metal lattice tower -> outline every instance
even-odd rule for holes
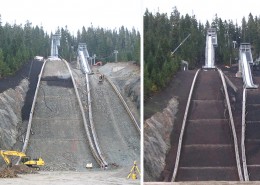
[[[61,35],[59,34],[54,34],[53,36],[52,34],[52,38],[51,53],[52,58],[53,57],[57,57],[58,59],[58,46],[60,46],[60,41]]]

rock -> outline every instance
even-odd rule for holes
[[[139,115],[140,109],[140,68],[137,66],[132,63],[134,62],[120,62],[116,63],[108,63],[105,65],[97,69],[102,73],[104,74],[109,78],[110,78],[117,87],[120,92],[121,93],[132,112],[136,120],[140,120],[140,113]]]
[[[0,94],[0,121],[1,119],[0,126],[0,147],[3,149],[10,149],[16,142],[18,134],[18,130],[22,122],[21,110],[23,106],[25,95],[26,97],[26,91],[27,93],[29,83],[27,79],[23,79],[20,83],[15,89],[9,89]]]
[[[172,98],[169,102],[167,108],[164,109],[163,112],[159,112],[155,114],[149,119],[145,120],[144,127],[144,181],[154,181],[158,179],[165,165],[165,160],[167,152],[170,148],[170,135],[173,127],[175,116],[177,112],[178,102],[176,98]]]

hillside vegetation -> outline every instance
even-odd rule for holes
[[[152,13],[147,10],[144,15],[144,93],[145,99],[152,95],[154,93],[163,89],[169,82],[179,69],[181,60],[189,61],[189,68],[191,69],[204,64],[205,56],[205,43],[207,30],[209,27],[213,27],[217,29],[218,43],[215,53],[216,64],[228,64],[237,62],[234,60],[238,57],[238,53],[237,49],[241,43],[246,42],[251,43],[252,47],[253,57],[255,59],[259,57],[260,51],[260,18],[249,13],[247,21],[245,17],[239,23],[235,23],[231,20],[223,20],[216,15],[214,19],[211,22],[207,21],[205,25],[197,20],[195,15],[191,16],[187,14],[182,16],[175,6],[170,15],[163,13]],[[171,52],[190,34],[190,36],[172,56]],[[236,48],[234,47],[233,41],[237,41]]]
[[[94,28],[91,24],[88,28],[82,27],[81,32],[79,29],[76,36],[70,33],[66,26],[63,28],[58,27],[55,33],[61,34],[61,39],[60,41],[61,45],[59,49],[59,55],[68,61],[75,60],[77,55],[77,48],[79,43],[86,43],[87,45],[90,56],[96,55],[96,59],[105,62],[115,61],[114,49],[118,51],[118,61],[135,61],[140,64],[140,34],[136,29],[129,30],[123,26],[118,29],[114,29]],[[42,26],[33,26],[28,20],[23,26],[22,24],[18,25],[16,24],[12,25],[8,23],[2,26],[1,15],[0,16],[0,77],[4,77],[13,74],[20,69],[22,65],[37,55],[47,57],[50,55],[51,39],[52,33],[48,34]]]

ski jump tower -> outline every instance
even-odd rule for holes
[[[78,48],[78,62],[79,62],[81,67],[83,71],[83,73],[92,74],[92,69],[91,71],[90,65],[88,59],[90,58],[89,53],[87,49],[87,47],[86,43],[79,43]]]
[[[55,58],[58,58],[58,46],[60,46],[60,41],[61,35],[59,34],[55,34],[53,35],[52,36],[51,52],[51,56]]]
[[[239,68],[237,73],[236,74],[237,77],[243,77],[244,87],[247,88],[258,88],[258,85],[255,85],[253,82],[252,74],[251,71],[251,67],[253,64],[253,60],[251,50],[251,45],[248,43],[242,43],[240,44],[239,53]]]
[[[205,66],[202,67],[205,68],[215,68],[215,54],[214,47],[217,47],[217,36],[216,29],[214,28],[208,28],[207,33],[206,40],[205,57]]]

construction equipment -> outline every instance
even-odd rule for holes
[[[91,163],[87,163],[86,166],[87,169],[92,169],[93,168],[93,164]]]
[[[137,163],[135,160],[134,163],[133,167],[132,167],[130,172],[127,177],[128,180],[130,177],[134,180],[137,179],[137,174],[138,172],[140,176],[140,171],[138,167],[137,168]]]
[[[45,163],[44,162],[42,158],[35,159],[31,159],[28,155],[27,157],[26,154],[22,152],[15,151],[1,150],[0,149],[0,154],[8,166],[11,167],[12,165],[11,161],[8,156],[14,156],[21,157],[21,159],[22,163],[30,167],[36,168],[39,169],[39,166],[44,166]]]
[[[100,74],[99,77],[99,83],[102,83],[104,80],[104,74]]]

